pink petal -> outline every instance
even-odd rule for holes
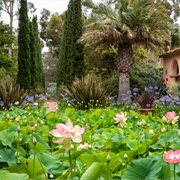
[[[55,143],[59,143],[63,142],[64,138],[61,138],[57,140],[52,141]]]
[[[115,123],[119,123],[120,120],[118,118],[114,118],[115,122]]]
[[[63,124],[56,124],[56,128],[58,132],[64,136],[64,134],[68,133],[66,132],[71,132],[71,129],[65,125]]]
[[[66,138],[64,141],[63,145],[65,150],[67,150],[67,151],[71,149],[71,139],[70,138]]]
[[[172,112],[172,116],[173,118],[176,117],[176,114],[173,110]]]
[[[75,132],[69,131],[65,133],[64,132],[64,137],[69,138],[73,137],[75,134]]]
[[[65,124],[65,125],[71,129],[73,129],[73,125],[71,121],[69,120],[71,119],[68,119]]]
[[[74,136],[72,139],[72,141],[78,143],[82,142],[82,137],[77,135],[78,136]]]
[[[75,125],[74,130],[75,134],[77,135],[81,135],[83,132],[84,134],[85,128],[82,128],[78,125]]]
[[[62,135],[55,129],[54,129],[49,132],[49,133],[56,137],[62,137]]]

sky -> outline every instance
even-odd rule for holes
[[[57,12],[60,14],[64,12],[66,10],[67,10],[68,5],[69,1],[70,0],[28,0],[28,2],[32,2],[37,10],[36,12],[39,17],[41,11],[42,11],[43,8],[45,8],[49,10],[50,10],[51,14]],[[8,14],[2,13],[2,17],[4,22],[8,24],[9,22],[9,17],[6,15]],[[14,24],[13,24],[16,29],[18,22],[17,24],[17,20],[14,20]],[[102,1],[100,0],[93,0],[94,3]]]
[[[39,18],[40,12],[41,12],[43,8],[45,8],[49,10],[50,10],[51,14],[57,12],[60,14],[64,12],[66,10],[67,10],[68,5],[69,1],[70,0],[28,0],[28,2],[32,2],[37,10],[36,12]],[[2,13],[2,17],[4,22],[8,24],[9,22],[9,17],[6,15],[8,14]],[[16,29],[18,24],[17,20],[14,20],[14,23],[13,25]],[[102,0],[93,0],[94,3],[100,2]],[[178,23],[180,24],[180,19],[179,17]]]

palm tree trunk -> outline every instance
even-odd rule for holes
[[[132,45],[130,44],[123,44],[119,45],[117,59],[118,57],[118,65],[117,63],[119,74],[119,83],[118,98],[118,102],[126,101],[125,100],[125,99],[127,96],[127,91],[130,90],[130,71],[132,67],[133,63],[133,54]]]
[[[119,72],[119,82],[118,97],[118,102],[120,102],[125,101],[125,100],[127,97],[127,91],[130,90],[130,73],[128,72],[123,73],[125,72]]]

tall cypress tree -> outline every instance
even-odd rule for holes
[[[31,88],[36,89],[37,85],[37,46],[36,48],[37,44],[36,33],[34,25],[34,18],[33,16],[32,22],[29,23],[30,27],[30,61],[31,59],[30,64],[31,80]]]
[[[81,77],[83,74],[84,76],[84,60],[83,45],[81,44],[77,44],[77,40],[81,37],[83,32],[82,27],[83,27],[82,18],[81,0],[72,0],[72,6],[70,12],[69,11],[71,20],[70,25],[71,33],[72,33],[70,38],[71,38],[72,43],[71,41],[72,46],[71,49],[72,67],[73,68],[72,73],[74,79],[74,76]]]
[[[65,20],[63,28],[63,36],[61,37],[60,48],[60,57],[57,64],[57,84],[58,88],[61,84],[69,85],[75,77],[75,76],[79,77],[83,75],[84,73],[84,60],[83,47],[81,44],[77,44],[77,40],[81,37],[82,33],[82,17],[81,0],[70,0],[69,4],[68,5],[68,9],[65,16]]]
[[[44,87],[43,67],[42,63],[42,59],[41,46],[40,39],[39,35],[38,30],[37,16],[33,16],[32,21],[30,23],[30,46],[31,64],[31,68],[30,66],[31,72],[31,86],[34,90],[38,87]]]
[[[21,87],[21,88],[30,89],[31,87],[31,83],[30,64],[30,45],[29,47],[30,41],[30,37],[28,13],[27,4],[27,0],[20,0],[19,18],[18,33],[18,70],[17,83],[19,83]]]

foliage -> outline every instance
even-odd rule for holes
[[[60,37],[62,34],[62,29],[63,21],[62,17],[58,14],[53,14],[50,19],[49,23],[47,24],[46,31],[46,39],[48,39],[46,45],[46,47],[47,45],[52,53],[53,51],[55,55],[58,55],[59,54],[58,49],[59,51]]]
[[[0,84],[3,83],[11,83],[15,81],[15,79],[8,73],[10,72],[7,72],[4,68],[0,68]]]
[[[71,106],[75,108],[76,109],[88,110],[91,108],[104,107],[108,101],[107,96],[107,88],[103,87],[101,82],[94,76],[89,74],[89,75],[86,76],[81,78],[77,78],[73,81],[71,86],[67,86],[63,88],[65,95],[66,93],[66,101],[71,104]]]
[[[33,17],[33,20],[29,22],[30,36],[30,63],[31,83],[31,88],[34,89],[37,87],[37,78],[39,68],[38,70],[37,66],[37,42],[36,33],[37,33],[35,28],[34,26],[35,24],[33,23],[35,19],[35,17]],[[36,20],[37,22],[37,17]]]
[[[130,79],[131,85],[131,89],[136,88],[137,88],[143,91],[144,87],[151,86],[156,86],[160,87],[162,85],[160,80],[162,79],[162,70],[149,63],[146,64],[142,63],[138,63],[137,65],[132,68]]]
[[[85,61],[86,71],[89,73],[96,73],[97,75],[101,75],[102,78],[106,79],[116,68],[116,55],[114,51],[111,47],[102,47],[104,46],[95,47],[91,44],[87,44],[84,49],[85,53]]]
[[[7,25],[1,22],[0,23],[0,68],[4,68],[8,73],[11,76],[15,76],[17,72],[17,69],[15,64],[16,60],[16,56],[14,55],[12,58],[9,54],[9,50],[12,49],[12,43],[14,42],[15,38],[15,36],[11,34],[11,28]]]
[[[81,1],[76,1],[70,0],[69,4],[68,5],[68,9],[66,12],[65,16],[65,20],[63,28],[63,34],[61,38],[60,45],[60,55],[59,59],[57,63],[57,88],[61,85],[66,85],[71,84],[75,76],[80,77],[84,75],[85,68],[84,67],[84,60],[83,45],[77,43],[77,40],[81,37],[82,33],[82,18]]]
[[[19,84],[5,83],[6,84],[1,84],[0,87],[0,110],[9,110],[11,106],[22,106],[26,97],[27,97],[27,91],[23,89],[21,89]]]
[[[164,47],[167,42],[170,39],[168,30],[167,21],[168,15],[161,10],[160,11],[160,6],[154,6],[154,2],[145,0],[141,1],[131,1],[127,0],[123,1],[119,1],[119,6],[118,10],[113,8],[113,6],[107,6],[102,3],[90,5],[96,14],[95,17],[90,19],[85,27],[85,30],[78,42],[85,43],[92,43],[96,46],[103,45],[108,45],[114,49],[117,55],[117,67],[119,74],[119,88],[118,101],[119,101],[125,98],[126,94],[130,87],[129,75],[132,68],[133,62],[133,54],[132,47],[135,45],[139,45],[141,44],[148,48],[160,47]]]
[[[56,96],[56,92],[57,86],[56,88],[56,83],[52,83],[52,82],[48,84],[47,83],[46,92],[46,96],[50,98],[55,98]]]
[[[18,72],[17,83],[19,83],[21,87],[21,88],[30,89],[31,87],[31,79],[30,66],[31,68],[30,59],[30,35],[29,24],[28,15],[27,4],[27,0],[20,0],[19,19],[19,25],[18,44]]]
[[[17,177],[17,179],[69,179],[70,177],[70,164],[68,155],[68,151],[65,151],[60,144],[53,143],[54,138],[48,132],[56,127],[56,123],[65,123],[68,118],[76,125],[82,127],[86,127],[85,131],[82,135],[83,140],[82,144],[73,143],[71,149],[72,177],[78,179],[125,179],[129,180],[136,179],[165,179],[168,177],[173,178],[174,171],[174,167],[163,161],[163,152],[172,149],[178,149],[180,141],[178,135],[178,128],[176,124],[172,125],[166,123],[163,119],[164,114],[151,116],[153,114],[142,115],[132,110],[126,112],[127,117],[126,125],[122,127],[117,126],[114,122],[115,115],[122,112],[122,109],[110,106],[106,108],[95,108],[88,111],[78,110],[71,108],[61,109],[57,112],[51,112],[47,114],[44,107],[38,108],[30,106],[26,106],[23,110],[16,107],[11,107],[9,111],[0,112],[0,137],[1,147],[0,154],[2,158],[0,160],[0,177],[8,178]],[[176,163],[176,178],[179,179],[180,166]],[[179,111],[179,107],[173,110]]]
[[[180,25],[178,23],[174,23],[171,28],[171,46],[172,50],[173,48],[177,48],[180,47]]]
[[[151,87],[147,88],[145,88],[144,91],[143,91],[140,93],[134,96],[134,99],[136,103],[140,106],[140,108],[146,109],[151,108],[153,108],[154,104],[154,101],[156,97],[156,89],[155,89]]]
[[[110,95],[113,96],[117,98],[118,90],[118,73],[117,71],[113,71],[109,76],[103,79],[103,85],[108,88],[107,89],[108,94],[112,94]]]
[[[54,56],[52,52],[44,52],[42,56],[43,62],[43,68],[44,68],[43,70],[45,78],[45,84],[52,83],[52,82],[56,82],[56,70],[57,58],[55,57]]]

